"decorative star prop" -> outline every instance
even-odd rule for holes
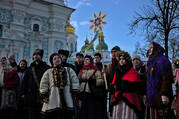
[[[94,13],[94,19],[93,17],[90,21],[91,24],[90,29],[93,29],[94,31],[94,33],[99,30],[103,31],[102,30],[102,28],[104,24],[108,24],[107,23],[105,20],[106,14],[102,14],[101,10],[99,13],[99,14]]]

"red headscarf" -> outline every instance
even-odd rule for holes
[[[86,69],[94,69],[95,71],[98,70],[97,66],[94,66],[94,63],[92,57],[90,55],[86,55],[85,58],[89,58],[90,60],[90,64],[88,65],[83,65],[82,69],[79,71],[82,71]]]

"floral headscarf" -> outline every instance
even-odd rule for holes
[[[122,51],[123,50],[116,52],[116,57],[118,60],[119,61],[121,56],[123,56],[126,61],[126,64],[122,65],[119,64],[119,62],[116,68],[116,72],[115,70],[116,74],[116,80],[115,78],[116,82],[115,81],[116,85],[117,85],[121,84],[119,83],[123,75],[127,72],[133,67],[131,58],[128,52]]]
[[[119,61],[119,60],[122,55],[126,61],[126,64],[132,66],[132,61],[131,57],[128,52],[126,52],[122,50],[117,52],[115,53],[117,54],[115,54],[118,61]]]

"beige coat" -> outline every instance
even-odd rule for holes
[[[62,106],[62,104],[60,98],[59,88],[54,85],[53,78],[53,68],[49,69],[44,73],[44,74],[41,80],[40,85],[40,93],[43,94],[47,93],[49,90],[49,99],[48,103],[44,103],[42,109],[43,112],[49,111],[54,109],[61,108]],[[64,97],[68,108],[73,108],[73,100],[71,95],[70,84],[71,86],[72,90],[79,90],[80,88],[79,80],[77,76],[76,75],[76,74],[73,69],[70,68],[69,73],[67,69],[68,68],[65,68],[67,72],[67,83],[65,87],[64,88]],[[70,82],[72,83],[71,85]],[[69,74],[70,72],[70,76]],[[71,81],[69,80],[71,79]]]
[[[96,79],[96,86],[100,86],[104,85],[104,81],[102,77],[101,73],[98,69],[95,73],[95,70],[93,69],[87,69],[89,70],[84,70],[79,73],[79,77],[81,82],[80,91],[80,92],[84,92],[82,91],[86,92],[91,93],[90,86],[89,88],[89,83],[88,82],[84,82],[84,80],[88,80],[91,76],[92,79]],[[86,84],[86,88],[85,86]]]

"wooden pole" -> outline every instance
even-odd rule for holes
[[[99,39],[100,51],[102,58],[102,62],[103,72],[104,70],[103,74],[105,85],[106,90],[108,90],[108,86],[106,76],[104,64],[104,59],[102,50],[101,45],[101,43],[100,43],[102,40],[101,36],[99,36]],[[101,31],[100,31],[101,33],[103,32]],[[98,34],[100,35],[100,33]]]

